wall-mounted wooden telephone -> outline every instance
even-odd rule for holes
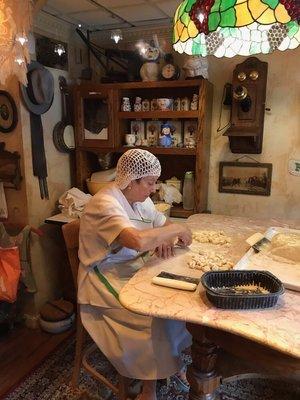
[[[259,154],[262,150],[264,124],[265,106],[268,64],[259,60],[252,56],[242,63],[237,65],[233,72],[232,88],[231,115],[231,120],[229,129],[223,134],[229,137],[230,150],[234,153],[244,153]]]

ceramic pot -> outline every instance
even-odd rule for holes
[[[130,112],[131,110],[131,108],[130,99],[126,97],[123,97],[121,107],[121,111],[126,112]]]
[[[143,64],[140,70],[140,75],[143,81],[157,81],[159,76],[159,65],[155,62],[147,62]]]

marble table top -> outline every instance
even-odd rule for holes
[[[156,275],[162,270],[195,277],[201,277],[202,271],[191,269],[186,264],[191,255],[191,249],[176,249],[175,257],[165,260],[153,258],[141,269],[130,280],[122,289],[120,293],[120,300],[123,306],[136,313],[157,317],[186,321],[234,333],[295,357],[300,357],[300,292],[286,290],[274,308],[263,310],[224,310],[216,308],[207,300],[203,286],[199,285],[196,292],[189,292],[158,286],[151,283],[151,278]],[[271,226],[279,226],[300,229],[300,221],[266,220],[260,220],[238,217],[204,214],[197,214],[190,217],[187,222],[192,229],[215,230],[222,230],[233,239],[231,244],[225,248],[220,246],[214,247],[222,252],[235,263],[245,254],[249,247],[244,240],[256,232],[263,232]]]

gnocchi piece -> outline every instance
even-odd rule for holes
[[[221,255],[214,252],[205,252],[201,249],[198,254],[193,254],[188,264],[189,268],[194,269],[202,270],[203,272],[214,271],[224,271],[233,268],[234,264],[228,259]]]
[[[209,243],[219,245],[229,245],[231,242],[231,238],[226,235],[224,231],[194,231],[192,235],[194,241],[201,243]]]

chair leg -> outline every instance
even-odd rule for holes
[[[117,396],[118,398],[118,400],[127,400],[129,397],[129,387],[132,380],[132,379],[125,377],[119,374],[118,375],[118,379],[119,385],[118,383],[119,391]]]
[[[74,367],[70,383],[72,387],[77,387],[79,378],[82,361],[83,353],[83,349],[85,337],[85,330],[82,324],[80,314],[79,308],[78,306],[77,312],[76,341],[75,356]]]

